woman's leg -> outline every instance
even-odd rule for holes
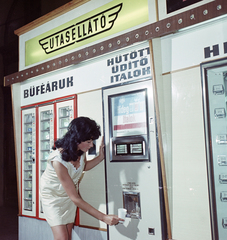
[[[67,226],[68,234],[69,237],[67,238],[70,240],[72,239],[72,231],[74,224],[75,223],[70,223],[65,226]]]
[[[67,226],[72,224],[68,224],[66,225],[60,225],[52,227],[51,228],[54,236],[54,240],[71,240],[71,236],[72,228],[70,225],[69,227]],[[69,228],[71,227],[71,232]],[[72,225],[73,227],[73,224]]]

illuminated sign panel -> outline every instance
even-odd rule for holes
[[[199,2],[203,0],[166,0],[167,6],[167,13],[170,13],[178,10],[193,4]]]
[[[26,41],[25,46],[25,65],[27,66],[44,60],[55,56],[90,43],[101,39],[143,23],[149,21],[148,10],[148,0],[139,0],[141,1],[133,0],[116,0],[81,16],[45,33]]]

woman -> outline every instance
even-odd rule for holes
[[[57,140],[47,162],[47,167],[41,178],[40,188],[40,192],[43,210],[47,221],[51,227],[55,240],[71,240],[72,229],[74,224],[77,206],[81,209],[96,218],[110,225],[118,224],[118,222],[122,220],[115,215],[107,215],[94,208],[82,199],[78,193],[78,181],[79,181],[83,171],[87,171],[91,169],[101,162],[104,158],[104,146],[103,139],[100,146],[99,155],[92,160],[86,162],[86,153],[93,145],[93,140],[98,139],[100,135],[100,128],[95,121],[85,117],[78,117],[71,122],[69,126],[68,131],[63,138]]]

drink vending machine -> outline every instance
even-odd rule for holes
[[[103,88],[103,101],[106,155],[106,170],[107,210],[108,214],[118,214],[118,209],[122,208],[126,209],[125,223],[114,226],[108,227],[108,240],[141,239],[148,239],[161,240],[165,239],[163,216],[161,185],[157,143],[156,127],[153,95],[152,80],[131,82]]]
[[[21,166],[22,168],[21,186],[22,191],[21,195],[22,213],[24,215],[41,218],[44,217],[41,204],[39,197],[39,180],[46,167],[48,157],[51,149],[54,144],[54,140],[61,137],[66,133],[68,125],[76,116],[76,96],[74,95],[66,98],[53,100],[43,103],[38,103],[34,105],[22,107],[22,136],[22,154],[21,158],[22,162]]]
[[[204,104],[205,115],[206,137],[207,149],[208,169],[209,191],[210,195],[212,231],[214,240],[225,240],[227,235],[227,122],[226,118],[227,106],[227,60],[221,62],[211,63],[202,65],[203,75],[203,82]]]

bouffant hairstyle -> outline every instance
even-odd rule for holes
[[[79,117],[74,119],[73,119],[70,124],[69,124],[67,133],[61,138],[55,141],[55,145],[53,149],[59,148],[63,148],[62,155],[62,159],[65,161],[76,161],[83,153],[83,151],[79,150],[78,149],[78,144],[85,141],[90,140],[94,140],[98,139],[101,134],[100,131],[100,126],[93,120],[87,117]]]

